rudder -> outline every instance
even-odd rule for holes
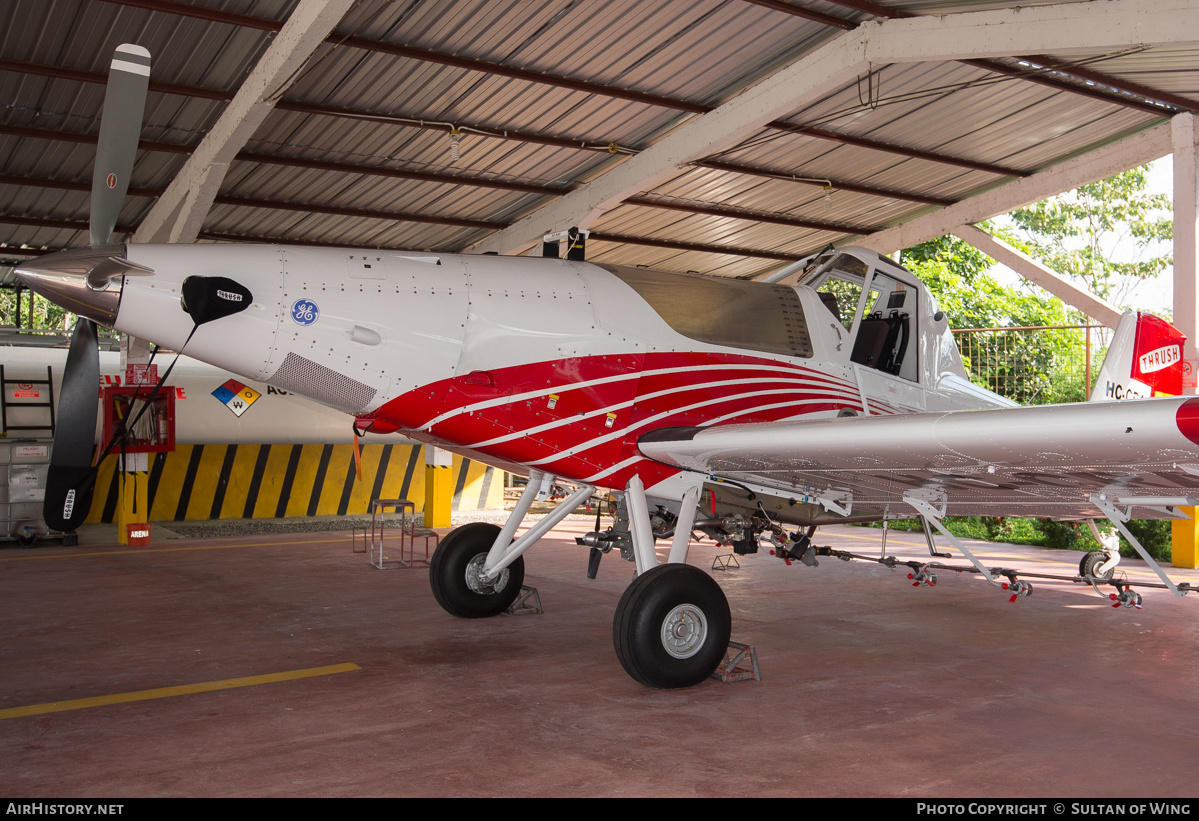
[[[1111,401],[1181,395],[1184,368],[1183,353],[1186,336],[1164,319],[1148,313],[1128,311],[1122,317],[1117,326],[1094,388],[1088,401]]]

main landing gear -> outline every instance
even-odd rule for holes
[[[584,485],[514,542],[514,534],[543,485],[547,475],[532,470],[528,485],[503,528],[489,523],[470,523],[452,531],[441,541],[430,562],[430,585],[437,603],[450,614],[464,618],[482,618],[497,615],[507,610],[519,596],[524,577],[523,552],[592,494],[594,486]]]
[[[493,579],[484,578],[483,569],[490,549],[502,529],[497,525],[479,522],[465,525],[454,530],[441,542],[430,561],[430,584],[435,598],[440,606],[450,614],[463,618],[482,618],[496,615],[508,609],[519,595],[524,576],[523,557],[518,557]]]
[[[668,562],[660,565],[654,545],[654,523],[640,478],[634,475],[628,483],[616,525],[605,533],[596,532],[578,541],[602,552],[618,545],[622,555],[636,562],[637,575],[618,602],[613,622],[613,642],[619,662],[633,679],[646,686],[669,689],[693,686],[710,677],[725,657],[731,632],[731,615],[726,597],[718,584],[704,570],[685,564],[699,496],[698,485],[685,492],[674,527]]]
[[[699,493],[698,485],[685,493],[672,541],[668,564],[659,564],[654,545],[654,523],[640,478],[634,475],[626,490],[627,513],[621,515],[618,527],[587,542],[599,554],[619,545],[621,554],[636,562],[637,576],[619,600],[613,623],[613,640],[619,662],[633,679],[647,686],[667,689],[693,686],[707,679],[719,666],[729,646],[731,615],[727,599],[718,584],[705,571],[685,564]],[[430,563],[430,582],[436,601],[450,614],[468,619],[494,616],[508,609],[518,597],[524,577],[523,552],[593,494],[594,486],[583,485],[557,508],[514,541],[513,536],[539,492],[552,485],[552,477],[532,470],[527,486],[503,528],[488,523],[474,523],[457,528],[442,540]]]
[[[707,679],[721,662],[728,647],[731,630],[731,614],[726,598],[718,584],[704,571],[685,564],[663,564],[639,575],[620,598],[613,624],[613,640],[619,662],[633,679],[646,686],[669,689],[693,686]]]

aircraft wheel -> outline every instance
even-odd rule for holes
[[[727,600],[719,585],[705,572],[689,565],[665,563],[639,576],[626,590],[617,606],[613,627],[613,640],[618,658],[630,677],[647,686],[666,689],[683,688],[701,683],[713,673],[726,652],[731,631],[731,616]]]
[[[498,579],[488,582],[480,577],[488,552],[502,528],[494,524],[479,522],[467,524],[453,530],[441,541],[430,562],[430,584],[437,603],[450,614],[464,618],[482,618],[496,615],[508,609],[519,595],[524,577],[523,557],[518,558],[502,571]]]
[[[1101,551],[1090,551],[1084,555],[1079,564],[1079,570],[1081,577],[1092,576],[1096,578],[1107,579],[1111,579],[1114,574],[1114,568],[1110,568],[1101,576],[1096,576],[1095,569],[1108,559],[1107,554]]]

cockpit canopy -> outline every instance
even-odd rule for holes
[[[946,372],[966,376],[957,348],[932,297],[915,276],[888,259],[864,248],[829,249],[811,260],[802,271],[774,281],[756,282],[708,276],[671,274],[611,264],[602,266],[639,294],[672,329],[688,338],[715,345],[792,357],[811,358],[815,352],[812,335],[827,336],[835,331],[831,353],[848,350],[850,363],[904,380],[933,384]],[[815,308],[800,296],[809,287],[824,306]],[[825,312],[836,321],[830,332]]]
[[[953,338],[932,296],[913,274],[885,257],[862,248],[830,249],[811,259],[802,272],[784,280],[812,288],[845,333],[852,363],[908,380],[934,384],[947,372],[965,377],[966,373]]]
[[[872,267],[859,257],[848,253],[840,253],[813,271],[803,283],[816,291],[824,305],[838,320],[853,340],[851,362],[914,381],[918,380],[918,343],[913,341],[918,319],[919,287],[878,266]]]

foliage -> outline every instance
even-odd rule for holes
[[[942,523],[955,537],[1014,544],[1022,544],[1086,552],[1101,549],[1085,523],[1010,517],[946,517]],[[1128,523],[1127,528],[1157,561],[1169,561],[1171,557],[1171,526],[1169,520],[1136,520]],[[919,520],[902,520],[889,523],[889,529],[912,532],[923,532]],[[1131,558],[1139,556],[1121,535],[1121,556]],[[876,521],[871,527],[882,527]]]
[[[1151,556],[1160,561],[1170,561],[1172,556],[1171,552],[1172,538],[1172,526],[1170,520],[1134,520],[1127,523],[1128,529],[1138,540]],[[1121,536],[1121,555],[1131,557],[1136,555],[1130,545]]]
[[[1041,541],[1028,542],[1053,548],[1086,551],[1101,549],[1088,528],[1083,522],[1063,522],[1046,519],[1032,520],[1042,535]],[[1160,561],[1169,561],[1171,557],[1171,543],[1172,537],[1170,520],[1135,520],[1128,522],[1127,527],[1152,557]],[[1139,555],[1121,534],[1120,539],[1120,555],[1131,558]],[[1110,526],[1099,525],[1101,529],[1110,530]]]
[[[68,329],[73,326],[75,315],[39,296],[27,290],[18,291],[8,288],[0,288],[0,325],[16,326],[19,313],[21,327],[28,328],[57,329]],[[21,303],[18,309],[18,297]],[[30,314],[32,304],[32,318]]]
[[[1015,211],[1009,215],[1026,251],[1059,273],[1079,279],[1092,293],[1120,304],[1131,284],[1157,275],[1173,262],[1170,253],[1152,255],[1153,246],[1172,240],[1171,200],[1167,195],[1150,195],[1147,190],[1148,164]],[[1134,248],[1133,260],[1121,261],[1114,258],[1117,248]]]
[[[944,236],[904,251],[901,261],[928,285],[952,328],[975,328],[1078,325],[1082,318],[1054,298],[1002,285],[985,271],[993,264],[989,257],[956,237]],[[1033,333],[1015,331],[970,335],[968,341],[958,336],[961,353],[974,382],[1022,404],[1042,404],[1085,400],[1085,345],[1083,335],[1077,330],[1047,330]]]

